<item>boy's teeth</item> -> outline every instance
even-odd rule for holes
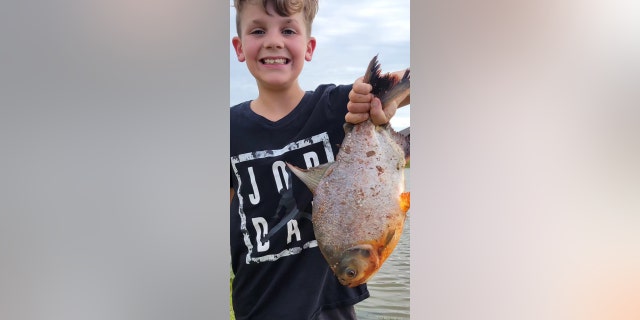
[[[286,63],[286,59],[280,58],[282,59],[264,59],[264,62],[267,64],[284,64]]]

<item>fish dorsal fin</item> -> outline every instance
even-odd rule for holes
[[[405,135],[390,128],[390,134],[392,138],[400,147],[403,151],[405,156],[405,160],[408,160],[410,157],[410,135]]]
[[[400,196],[400,204],[401,210],[405,213],[409,210],[410,206],[410,192],[402,192]]]
[[[315,191],[321,179],[326,171],[333,163],[328,163],[307,169],[306,170],[298,167],[291,164],[287,163],[287,165],[292,172],[311,190],[311,192],[315,194]]]

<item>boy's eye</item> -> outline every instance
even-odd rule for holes
[[[259,29],[256,29],[252,30],[248,33],[250,34],[254,34],[258,35],[266,33],[263,31],[265,30]]]
[[[296,31],[292,29],[286,29],[282,31],[283,34],[292,35],[292,34],[296,34]]]

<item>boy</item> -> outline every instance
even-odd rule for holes
[[[351,289],[341,285],[333,274],[317,247],[310,218],[312,196],[309,190],[286,169],[285,161],[306,169],[333,160],[344,135],[343,125],[345,121],[356,124],[369,118],[376,124],[387,123],[398,106],[406,105],[409,101],[394,102],[382,109],[379,99],[372,99],[371,86],[362,82],[361,77],[352,85],[321,85],[314,91],[304,92],[297,82],[305,61],[311,61],[317,40],[310,36],[312,22],[317,11],[317,0],[235,0],[237,36],[232,41],[238,60],[245,63],[258,85],[258,98],[231,107],[231,255],[234,277],[232,297],[236,319],[302,320],[307,319],[356,319],[353,305],[369,297],[366,284]]]

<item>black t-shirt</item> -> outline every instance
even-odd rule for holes
[[[230,237],[232,268],[235,275],[232,296],[236,319],[262,319],[295,320],[314,319],[321,310],[352,305],[367,298],[369,294],[365,284],[353,289],[340,285],[319,251],[310,219],[305,213],[311,213],[311,191],[290,172],[285,163],[290,163],[302,168],[307,168],[334,161],[344,136],[343,126],[350,86],[321,85],[314,92],[307,92],[299,104],[290,114],[275,122],[269,120],[253,112],[248,101],[231,108],[231,167],[231,186],[236,191],[231,204]],[[301,212],[288,221],[293,206]],[[266,242],[262,241],[273,229],[277,229]],[[280,223],[282,228],[274,228]]]

